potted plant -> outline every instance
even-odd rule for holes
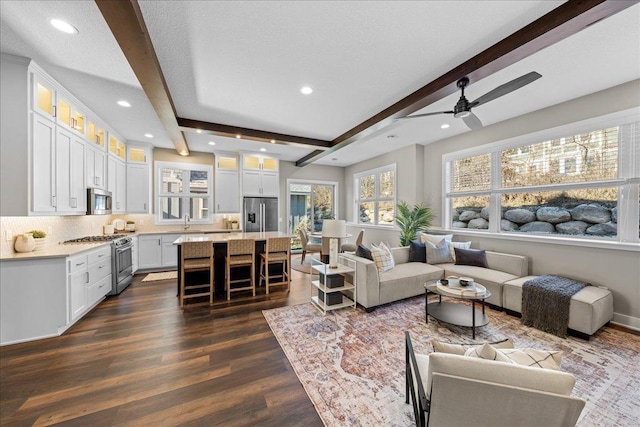
[[[27,233],[32,235],[34,239],[35,243],[35,249],[33,249],[37,251],[40,250],[45,246],[46,242],[46,234],[44,231],[38,230],[32,230]]]
[[[132,232],[135,231],[135,222],[131,220],[127,220],[126,223],[125,230],[128,231]]]
[[[232,229],[239,229],[239,223],[237,219],[233,219],[231,222]]]
[[[424,206],[422,203],[415,205],[411,208],[409,206],[405,201],[401,201],[397,206],[397,212],[395,220],[400,230],[400,246],[408,246],[410,241],[414,239],[418,232],[427,230],[434,216],[433,212],[430,207]]]

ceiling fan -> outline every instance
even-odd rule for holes
[[[462,118],[465,124],[471,129],[477,129],[483,126],[480,120],[470,109],[485,104],[489,102],[523,87],[543,76],[536,72],[531,72],[498,87],[481,96],[472,102],[468,101],[464,94],[465,88],[469,83],[468,77],[463,77],[457,81],[457,87],[461,89],[461,94],[460,98],[452,111],[443,111],[420,114],[398,118],[395,120],[411,119],[440,114],[453,114],[455,118]]]

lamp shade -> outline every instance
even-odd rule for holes
[[[326,219],[323,221],[322,234],[323,237],[334,237],[341,238],[346,236],[346,220],[330,220]]]

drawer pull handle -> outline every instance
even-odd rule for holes
[[[99,269],[101,269],[105,267],[104,265],[100,266],[99,265]]]
[[[84,262],[80,263],[77,263],[74,265],[79,266],[84,265]]]

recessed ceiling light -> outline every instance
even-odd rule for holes
[[[276,142],[276,140],[272,139],[269,141],[273,144],[277,143]]]
[[[181,156],[187,156],[188,154],[189,153],[185,150],[182,150],[180,153]]]
[[[121,101],[117,101],[117,104],[123,107],[127,107],[125,108],[131,107],[131,104],[125,100],[119,100]]]
[[[147,138],[153,138],[153,135],[150,133],[146,133],[143,135]]]
[[[197,129],[196,131],[198,134],[202,133],[202,130],[201,129]]]
[[[260,151],[262,152],[266,152],[267,151],[266,148],[261,148]]]
[[[241,137],[241,135],[240,134],[236,134],[235,138],[236,136],[236,139],[240,139]]]
[[[446,123],[444,125],[443,123],[440,127],[442,128],[440,129],[446,129],[450,127],[450,125]]]
[[[209,141],[208,144],[213,146],[217,144],[213,141]]]
[[[313,89],[312,88],[308,86],[305,86],[300,89],[300,91],[301,93],[307,95],[311,94],[313,91]]]
[[[78,34],[79,32],[77,28],[76,28],[72,25],[66,22],[59,19],[50,19],[50,24],[60,31],[61,31],[68,34]]]

